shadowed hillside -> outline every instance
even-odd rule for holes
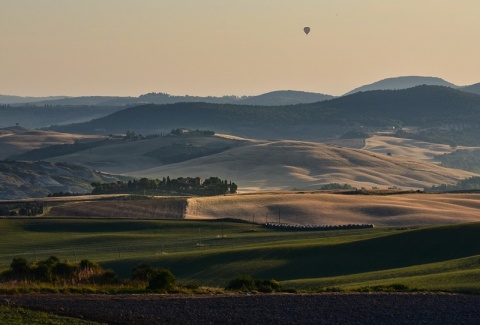
[[[100,182],[115,182],[118,180],[127,180],[130,178],[119,176],[111,175],[99,172],[77,165],[66,163],[54,163],[42,161],[36,162],[0,161],[0,198],[4,200],[26,198],[44,197],[49,194],[61,192],[68,193],[89,193],[92,189],[91,183],[95,181]]]
[[[252,138],[269,139],[273,138],[304,139],[314,139],[338,137],[347,131],[362,126],[374,128],[383,128],[395,126],[411,125],[426,128],[439,128],[444,131],[453,127],[456,132],[459,128],[468,130],[469,134],[473,135],[480,120],[480,96],[445,87],[435,86],[420,86],[402,90],[384,90],[356,93],[355,94],[317,103],[270,107],[260,106],[195,103],[180,103],[169,105],[148,105],[129,108],[105,117],[86,123],[52,127],[52,130],[77,133],[95,133],[97,129],[108,133],[118,133],[130,129],[143,133],[160,133],[178,127],[209,129],[219,133],[233,134]]]
[[[412,76],[404,76],[400,77],[387,78],[367,85],[356,88],[345,94],[348,95],[358,92],[362,92],[376,90],[386,90],[403,89],[410,88],[421,85],[428,85],[443,86],[447,87],[456,88],[455,85],[440,78],[436,77]]]
[[[374,187],[387,188],[391,187],[408,188],[420,188],[429,187],[433,184],[454,183],[460,179],[476,175],[469,172],[443,168],[432,163],[419,161],[399,156],[375,153],[363,150],[344,148],[311,142],[289,141],[252,141],[242,145],[214,155],[199,158],[171,165],[166,165],[129,173],[130,176],[139,177],[156,178],[167,175],[171,177],[178,177],[184,175],[193,175],[205,178],[210,177],[212,173],[223,179],[232,179],[239,187],[238,192],[265,190],[318,189],[323,185],[331,183],[349,184],[359,188],[364,186],[368,189]]]
[[[75,142],[91,142],[105,139],[107,137],[101,136],[83,135],[59,133],[58,132],[35,130],[19,126],[0,129],[0,160],[8,158],[14,155],[18,155],[34,149],[44,148],[49,146],[63,144],[72,144]]]

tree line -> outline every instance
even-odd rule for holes
[[[480,177],[478,176],[474,176],[460,181],[455,184],[442,184],[435,186],[434,184],[432,187],[423,189],[426,192],[440,192],[463,191],[476,191],[480,190]]]
[[[211,195],[236,194],[238,186],[234,182],[221,179],[217,177],[213,177],[203,180],[199,177],[180,177],[173,180],[168,176],[161,179],[151,179],[145,178],[130,180],[127,182],[120,181],[108,183],[95,182],[91,184],[93,188],[91,194],[112,194],[135,193],[152,194],[165,192],[207,196]]]
[[[33,216],[40,215],[44,213],[44,204],[41,202],[27,202],[23,203],[16,203],[5,205],[0,206],[0,216]]]

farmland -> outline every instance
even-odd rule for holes
[[[265,228],[260,225],[223,219],[215,220],[162,220],[63,219],[4,219],[0,225],[0,268],[7,268],[13,257],[23,257],[32,262],[54,255],[65,261],[93,260],[115,271],[121,278],[129,278],[133,267],[141,263],[148,263],[156,267],[170,268],[180,282],[194,282],[209,286],[223,288],[230,279],[242,274],[249,274],[259,278],[275,278],[291,288],[310,291],[341,290],[358,290],[363,288],[401,283],[410,288],[428,290],[480,292],[480,224],[476,223],[444,226],[410,228],[406,227],[379,227],[371,229],[319,231],[290,231]]]

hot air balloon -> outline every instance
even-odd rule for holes
[[[304,29],[303,29],[306,35],[308,35],[308,34],[310,31],[310,27],[304,27]]]

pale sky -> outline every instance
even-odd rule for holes
[[[275,90],[297,90],[340,95],[362,85],[390,77],[412,75],[441,77],[460,86],[480,82],[480,0],[180,0],[0,0],[0,95],[36,96],[66,95],[71,96],[98,95],[136,96],[150,92],[163,92],[175,95],[219,96],[226,95],[256,95]],[[309,36],[302,33],[305,26],[312,28]]]

